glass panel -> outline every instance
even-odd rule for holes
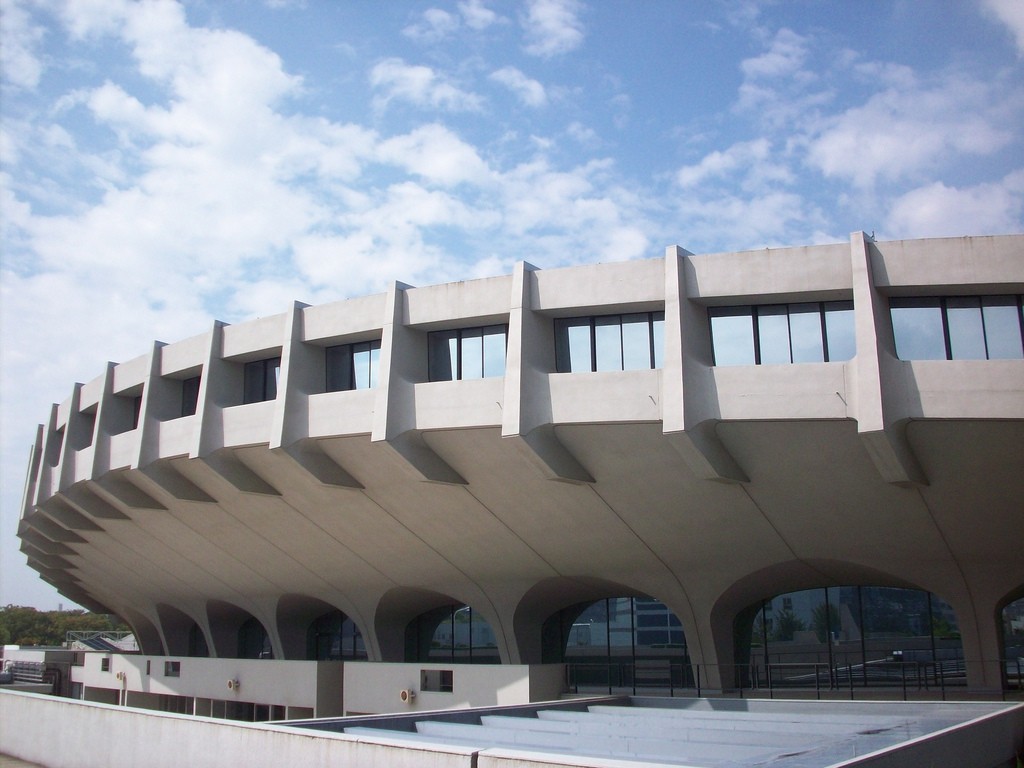
[[[353,384],[352,359],[352,347],[348,345],[339,345],[326,348],[325,353],[326,381],[326,391],[331,392],[347,390],[351,389]]]
[[[862,587],[861,593],[864,628],[865,662],[869,664],[874,661],[892,660],[897,661],[931,661],[931,637],[927,593],[918,590],[877,587]],[[870,683],[872,674],[869,670],[868,677]]]
[[[352,350],[353,383],[355,389],[366,389],[370,387],[371,375],[371,351],[368,343],[354,344]]]
[[[278,356],[264,361],[265,367],[265,393],[264,400],[271,400],[276,399],[277,395],[279,378],[280,374],[281,360]]]
[[[462,329],[461,334],[461,373],[460,378],[464,380],[479,379],[483,377],[483,348],[482,329],[478,328]]]
[[[736,365],[753,365],[755,361],[752,317],[750,306],[740,308],[711,308],[709,312],[715,365],[721,366]]]
[[[499,377],[505,375],[506,352],[507,342],[506,344],[507,331],[505,326],[490,326],[483,329],[483,377]]]
[[[621,320],[619,316],[594,317],[594,327],[597,371],[622,371],[622,355]]]
[[[243,374],[243,404],[247,404],[261,402],[265,399],[264,392],[264,361],[253,361],[245,364]]]
[[[653,367],[659,369],[664,367],[664,312],[657,312],[652,314],[652,331],[653,337],[654,359]]]
[[[201,377],[192,377],[182,381],[182,405],[181,416],[195,415],[197,408],[198,400],[201,381]]]
[[[822,329],[820,305],[816,303],[789,305],[789,322],[792,352],[792,362],[797,363],[804,363],[823,362],[825,358],[822,337]]]
[[[574,372],[589,372],[593,370],[591,329],[589,320],[579,320],[574,322],[567,327],[569,352],[569,371]]]
[[[428,334],[428,375],[430,381],[444,381],[453,380],[457,371],[457,331],[439,331]]]
[[[766,305],[757,307],[758,333],[760,357],[760,364],[787,364],[792,361],[790,351],[788,316],[785,305]]]
[[[854,319],[854,313],[852,302],[828,302],[824,304],[828,361],[833,362],[850,360],[856,355],[856,343]]]
[[[1024,346],[1022,346],[1020,311],[1017,306],[1016,297],[1006,296],[1004,297],[987,297],[982,300],[982,308],[988,355],[989,359],[1021,359],[1024,355]]]
[[[943,332],[941,311],[938,299],[899,299],[895,298],[890,301],[892,323],[897,355],[901,360],[946,360],[946,353]]]
[[[377,384],[381,345],[380,341],[370,342],[370,374],[368,384],[368,388],[375,388]]]
[[[631,314],[622,316],[622,361],[624,370],[652,369],[651,352],[651,329],[649,316],[646,312],[642,314]]]
[[[986,360],[985,340],[979,299],[974,297],[958,297],[947,299],[946,310],[950,347],[950,355],[952,359]]]

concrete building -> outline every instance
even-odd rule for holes
[[[116,613],[130,623],[151,662],[159,657],[393,662],[477,662],[538,669],[603,636],[608,659],[619,631],[631,660],[645,643],[711,688],[727,689],[749,678],[759,616],[773,597],[808,589],[902,588],[928,594],[917,620],[927,633],[938,616],[954,615],[968,689],[998,692],[1007,681],[1001,611],[1024,594],[1024,236],[878,242],[855,232],[847,243],[699,256],[673,246],[659,259],[542,270],[520,262],[509,276],[418,288],[395,283],[386,293],[284,311],[153,348],[74,387],[37,431],[19,533],[30,565],[68,597],[93,610]],[[853,610],[841,607],[827,630],[826,647],[866,642]],[[588,606],[604,604],[602,618],[580,621]],[[793,640],[814,640],[809,618]],[[410,682],[445,689],[450,678]]]

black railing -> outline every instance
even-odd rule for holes
[[[566,663],[566,689],[573,693],[590,692],[612,693],[629,691],[635,694],[649,692],[700,696],[705,693],[745,696],[774,697],[777,691],[789,694],[814,691],[815,696],[846,694],[853,700],[859,692],[900,689],[903,700],[920,695],[947,697],[947,689],[965,688],[967,684],[967,667],[972,663],[961,658],[933,661],[901,661],[883,659],[853,664],[830,664],[822,662],[785,662],[722,666],[663,661],[623,661]],[[1000,661],[1003,672],[1003,692],[1024,691],[1024,657]]]

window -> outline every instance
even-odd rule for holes
[[[101,659],[101,672],[110,672],[110,657],[105,657]]]
[[[853,358],[856,351],[852,301],[839,301],[732,307],[713,307],[708,310],[715,366],[845,361]]]
[[[244,367],[243,403],[247,404],[267,401],[275,399],[277,395],[277,387],[281,361],[280,356],[246,363]]]
[[[432,692],[442,692],[451,693],[454,689],[454,670],[421,670],[420,676],[421,678],[421,691]]]
[[[164,677],[180,677],[180,667],[181,669],[180,661],[164,661]]]
[[[503,376],[505,372],[505,362],[507,342],[507,324],[432,332],[428,336],[428,369],[430,381],[467,380]]]
[[[894,298],[889,301],[897,356],[902,360],[949,360],[1024,359],[1024,317],[1021,306],[1021,296],[903,298]]]
[[[595,371],[652,369],[662,367],[664,345],[663,338],[664,312],[641,313],[560,319],[555,320],[556,368],[557,372],[590,372]]]
[[[377,381],[381,344],[380,340],[366,342],[333,346],[326,348],[325,352],[326,366],[326,392],[375,388]]]
[[[196,414],[198,401],[201,377],[197,376],[182,380],[182,398],[181,417],[190,416]]]

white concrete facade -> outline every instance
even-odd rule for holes
[[[1024,293],[1024,236],[876,242],[856,232],[849,243],[698,256],[672,246],[660,259],[543,270],[521,262],[510,276],[420,288],[395,283],[385,294],[290,310],[237,325],[216,324],[205,334],[152,349],[73,389],[39,429],[28,475],[20,534],[30,564],[67,596],[90,608],[118,613],[132,625],[146,654],[185,654],[192,625],[199,627],[213,656],[231,656],[237,627],[252,615],[267,629],[276,659],[304,659],[306,626],[326,609],[340,609],[359,626],[371,661],[403,661],[405,626],[423,612],[448,603],[467,604],[493,628],[504,664],[538,664],[543,620],[567,605],[610,596],[653,596],[682,620],[691,659],[714,675],[734,663],[736,616],[769,596],[796,589],[847,584],[911,586],[941,595],[957,612],[971,687],[992,690],[1001,685],[999,610],[1024,592],[1024,360],[899,360],[895,353],[888,299],[909,296],[1018,295]],[[857,354],[843,362],[717,367],[713,363],[708,307],[852,300]],[[555,318],[664,311],[664,362],[652,370],[557,373],[554,346]],[[427,332],[507,323],[506,374],[477,380],[427,381]],[[380,369],[375,389],[325,392],[325,347],[380,338]],[[280,356],[276,399],[242,405],[244,363]],[[201,376],[195,415],[182,416],[182,380]]]

